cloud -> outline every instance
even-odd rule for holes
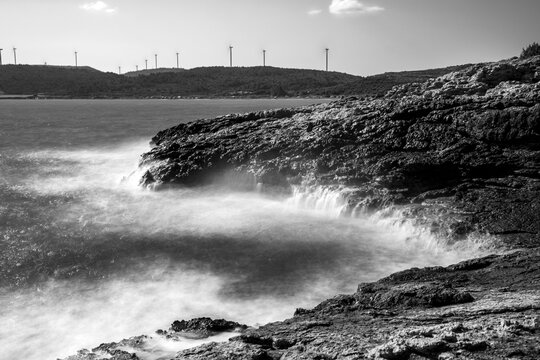
[[[80,6],[80,8],[86,11],[98,12],[113,13],[117,11],[117,9],[111,7],[106,3],[100,0],[94,2],[86,3]]]
[[[320,9],[315,9],[308,11],[308,15],[313,16],[318,15],[322,13],[322,10]]]
[[[365,5],[357,0],[333,0],[329,7],[330,14],[339,15],[355,15],[368,14],[380,12],[384,10],[384,8],[377,6],[369,6]]]

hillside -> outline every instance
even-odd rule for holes
[[[123,78],[117,75],[110,73],[104,73],[89,67],[71,67],[36,65],[4,65],[0,67],[0,90],[7,94],[43,94],[61,96],[87,97],[95,94],[112,92],[116,89],[121,88],[123,82]]]
[[[331,87],[352,82],[358,78],[354,76],[342,73],[297,69],[286,69],[270,67],[243,67],[239,68],[219,67],[201,67],[178,73],[162,73],[139,77],[138,81],[142,82],[146,88],[155,88],[167,93],[178,93],[182,95],[198,94],[231,95],[277,96],[294,95],[325,95],[325,90]]]
[[[242,97],[327,96],[355,95],[374,96],[390,90],[393,86],[411,82],[421,82],[461,68],[457,67],[430,70],[389,73],[366,77],[362,77],[336,72],[327,72],[315,70],[289,69],[270,67],[204,67],[187,70],[177,69],[167,69],[145,70],[122,75],[101,72],[89,67],[70,67],[35,65],[5,65],[0,67],[0,91],[8,95],[17,94],[87,98],[133,97],[137,98],[152,97],[223,97],[238,96]]]

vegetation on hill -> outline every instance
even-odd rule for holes
[[[412,82],[420,82],[432,77],[436,77],[462,67],[455,67],[430,70],[388,73],[366,77],[362,77],[336,72],[268,67],[202,67],[189,70],[169,69],[146,70],[120,75],[112,73],[106,73],[87,67],[34,66],[28,65],[5,65],[0,67],[0,90],[8,94],[40,94],[48,96],[61,96],[81,98],[104,97],[226,97],[235,96],[244,97],[293,96],[332,96],[349,95],[372,96],[384,93],[396,85]]]
[[[102,94],[106,96],[117,91],[123,91],[124,78],[112,73],[104,73],[89,67],[70,67],[35,65],[4,65],[0,67],[0,90],[7,94],[44,94],[58,96],[87,97],[98,96]]]
[[[534,56],[540,55],[540,46],[538,43],[534,42],[523,49],[521,54],[520,57],[523,58],[528,58]]]
[[[335,72],[326,72],[313,70],[285,69],[270,67],[243,67],[239,68],[219,67],[200,67],[183,72],[167,73],[159,73],[136,77],[136,80],[141,84],[143,89],[155,89],[159,93],[169,95],[208,95],[225,96],[229,95],[248,96],[291,95],[326,95],[325,89],[354,81],[356,76]]]

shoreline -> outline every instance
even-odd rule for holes
[[[372,283],[361,283],[354,294],[334,296],[311,309],[298,309],[292,318],[247,330],[225,343],[211,343],[177,353],[173,359],[252,359],[327,360],[380,359],[394,360],[509,359],[516,358],[534,360],[540,357],[540,132],[540,56],[478,65],[425,82],[396,86],[383,97],[374,99],[345,98],[338,101],[295,109],[279,109],[232,115],[182,124],[162,131],[152,138],[153,149],[142,155],[142,184],[159,190],[177,186],[197,186],[228,173],[252,179],[264,189],[289,189],[293,186],[340,186],[352,188],[345,209],[368,213],[389,208],[414,226],[457,244],[470,236],[489,235],[509,252],[469,260],[446,267],[413,268],[396,273]],[[136,351],[146,346],[144,338],[127,339],[122,345],[112,343],[98,348],[114,359],[137,358]],[[95,360],[98,355],[87,352],[69,360]],[[132,351],[120,349],[127,344]]]
[[[208,323],[221,323],[225,321],[205,318],[174,322],[168,330],[158,330],[152,335],[143,335],[101,345],[91,350],[84,349],[64,360],[101,359],[102,355],[112,359],[140,359],[135,353],[152,354],[151,345],[159,338],[175,341],[194,338],[208,339],[207,343],[178,352],[170,359],[275,359],[395,359],[501,359],[516,358],[532,360],[538,358],[540,350],[537,346],[540,335],[540,248],[533,251],[515,251],[505,255],[494,255],[468,260],[446,267],[414,268],[396,273],[373,283],[360,284],[356,293],[349,295],[338,295],[321,303],[311,310],[297,309],[293,317],[254,328],[234,323],[228,328],[213,328]],[[228,331],[236,331],[237,335],[224,342],[214,342],[212,336]],[[178,322],[192,326],[178,328]],[[527,277],[519,274],[529,268]],[[529,270],[531,265],[536,265],[534,271]]]

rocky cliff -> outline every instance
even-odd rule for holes
[[[141,166],[148,168],[142,179],[143,184],[158,187],[175,185],[193,186],[216,181],[234,173],[236,177],[253,179],[245,183],[289,191],[291,186],[327,185],[348,187],[349,211],[360,206],[371,211],[392,204],[409,217],[443,236],[458,238],[472,232],[493,234],[510,246],[538,246],[540,234],[540,57],[478,65],[419,84],[409,84],[397,87],[380,99],[362,99],[350,98],[327,104],[294,109],[285,109],[227,116],[180,125],[160,132],[152,140],[155,145],[151,151],[143,155]]]
[[[219,183],[230,177],[246,188],[256,185],[268,191],[290,192],[293,187],[327,186],[347,190],[348,211],[371,211],[391,207],[418,226],[429,228],[434,234],[457,241],[471,234],[487,235],[500,243],[507,253],[468,261],[445,268],[410,269],[369,284],[360,284],[356,293],[327,300],[313,309],[298,309],[293,318],[254,329],[242,329],[240,335],[225,343],[211,343],[175,354],[176,359],[540,359],[540,90],[540,57],[477,65],[422,83],[399,86],[377,99],[348,98],[330,104],[228,116],[181,125],[160,132],[152,140],[155,147],[142,157],[141,166],[146,170],[140,183],[156,188]],[[113,359],[138,358],[118,344],[106,344],[94,352],[82,352],[70,359],[98,359],[100,352]],[[145,338],[126,340],[133,349],[145,347]],[[168,336],[163,331],[155,336]]]

